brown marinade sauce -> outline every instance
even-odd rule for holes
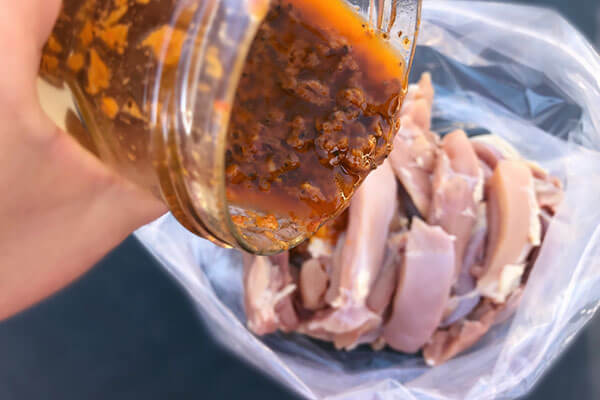
[[[399,126],[398,116],[404,93],[404,63],[397,53],[351,9],[339,0],[275,0],[250,49],[237,91],[231,117],[226,155],[229,202],[267,213],[283,214],[292,209],[292,217],[303,222],[308,231],[313,232],[326,219],[343,210],[354,190],[370,171],[382,163],[391,150],[392,139]]]
[[[283,233],[282,237],[313,233],[327,220],[339,214],[346,206],[355,189],[370,171],[382,163],[391,150],[392,137],[399,127],[399,110],[405,91],[405,66],[401,57],[384,38],[342,0],[272,0],[268,14],[251,45],[235,97],[227,134],[226,165],[227,193],[235,224],[244,229]],[[57,86],[69,81],[80,99],[78,105],[88,117],[86,122],[112,146],[97,150],[104,157],[110,157],[128,177],[148,188],[158,188],[155,166],[150,159],[150,140],[153,122],[150,118],[153,99],[150,92],[160,63],[165,70],[177,68],[182,45],[195,9],[191,6],[174,26],[170,15],[178,0],[65,0],[56,26],[44,50],[40,75]],[[95,151],[82,126],[78,124],[82,142]],[[77,119],[74,113],[68,121],[68,131],[76,131],[73,126]],[[169,47],[162,58],[165,40],[169,40]],[[169,81],[162,81],[160,85],[175,85]]]

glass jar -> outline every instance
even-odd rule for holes
[[[226,160],[228,129],[236,93],[249,50],[258,31],[270,8],[269,0],[64,0],[61,14],[44,50],[38,83],[42,106],[58,125],[78,139],[80,143],[125,177],[151,192],[165,202],[179,222],[191,231],[222,246],[240,248],[259,254],[272,254],[295,246],[315,231],[323,220],[316,224],[299,223],[293,216],[295,210],[273,211],[257,210],[229,200],[227,189]],[[369,29],[387,40],[403,64],[402,91],[405,91],[420,14],[420,0],[379,0],[341,0],[356,8],[369,22]]]

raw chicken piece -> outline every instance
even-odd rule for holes
[[[441,327],[446,327],[470,314],[480,301],[481,297],[476,288],[476,283],[471,271],[475,265],[482,265],[484,261],[485,249],[485,243],[487,236],[487,219],[486,204],[482,202],[479,205],[477,215],[477,221],[470,236],[469,242],[465,251],[462,267],[456,283],[454,287],[453,295],[450,299],[448,308]]]
[[[318,327],[310,322],[302,324],[298,327],[297,332],[311,337],[320,340],[334,343],[336,349],[350,351],[362,344],[371,343],[377,340],[381,334],[381,324],[380,320],[375,318],[369,320],[354,330],[342,333],[333,333]],[[323,315],[317,315],[316,320],[322,319]]]
[[[333,246],[325,239],[317,237],[313,237],[309,239],[308,251],[313,259],[316,259],[322,257],[331,257],[333,253]]]
[[[388,246],[385,259],[382,267],[377,277],[370,290],[369,296],[367,299],[367,306],[369,310],[380,317],[380,319],[372,318],[358,328],[349,332],[336,335],[333,340],[337,349],[344,349],[349,351],[364,343],[372,343],[379,339],[383,333],[382,323],[382,319],[392,300],[396,288],[398,269],[402,262],[404,250],[406,244],[407,236],[406,232],[396,234],[388,240]]]
[[[557,178],[549,177],[548,180],[543,180],[535,179],[535,190],[538,203],[540,207],[549,211],[552,215],[556,214],[558,207],[564,199],[564,193],[561,182]]]
[[[498,303],[503,303],[511,292],[519,287],[525,268],[524,263],[532,248],[540,244],[541,236],[541,228],[537,203],[534,191],[534,180],[530,169],[527,164],[521,161],[511,161],[505,160],[499,162],[489,183],[487,214],[489,229],[486,259],[477,287],[481,294]]]
[[[402,198],[400,193],[398,193],[398,206],[395,212],[390,225],[390,235],[395,237],[397,233],[402,233],[408,230],[410,223],[410,219],[409,214],[407,210],[407,206],[404,202]]]
[[[454,247],[453,238],[447,234],[439,227],[431,227],[419,219],[415,219],[408,237],[403,265],[399,275],[390,320],[385,324],[383,337],[388,344],[396,350],[414,354],[429,340],[441,321],[454,279]]]
[[[487,204],[483,202],[478,205],[476,223],[470,236],[469,242],[465,250],[463,261],[463,265],[454,289],[456,294],[461,295],[465,295],[473,291],[476,287],[474,278],[471,274],[472,268],[476,265],[482,265],[485,261],[485,249],[488,230],[487,215]]]
[[[402,111],[402,115],[410,116],[412,120],[419,128],[425,132],[429,132],[431,129],[432,105],[426,98],[420,98],[413,101],[406,102]]]
[[[450,160],[452,170],[456,173],[464,175],[467,178],[472,180],[476,187],[481,184],[481,170],[479,164],[479,160],[471,142],[464,131],[458,130],[450,133],[443,138],[442,144],[442,148]],[[475,196],[480,198],[482,194]]]
[[[523,296],[524,291],[524,287],[522,286],[517,289],[508,297],[507,301],[503,304],[495,318],[493,326],[499,325],[509,320],[516,312]]]
[[[339,283],[333,278],[327,300],[330,305],[337,308],[348,306],[355,307],[364,306],[371,286],[377,276],[382,265],[390,225],[397,208],[397,184],[390,164],[386,161],[376,170],[370,174],[356,193],[351,203],[349,213],[349,224],[346,232],[338,264],[333,268],[339,270]],[[334,264],[338,263],[334,258]]]
[[[449,234],[455,237],[455,280],[460,275],[463,264],[465,250],[476,222],[478,205],[483,197],[483,173],[479,165],[479,161],[471,143],[464,131],[456,131],[447,135],[442,141],[442,150],[438,156],[433,181],[433,198],[428,219],[428,224],[440,226]]]
[[[493,326],[501,324],[505,322],[513,316],[517,309],[523,294],[524,289],[520,287],[511,294],[506,303],[499,306],[488,300],[482,301],[474,311],[464,320],[456,322],[448,329],[439,329],[433,336],[431,342],[424,347],[423,352],[426,363],[431,366],[440,365],[471,347],[489,331]]]
[[[418,84],[410,87],[402,113],[402,127],[397,134],[390,160],[369,176],[358,191],[345,215],[327,224],[308,242],[291,251],[295,269],[289,270],[287,254],[268,258],[247,258],[244,278],[249,328],[259,334],[294,330],[314,338],[331,342],[339,349],[351,350],[363,343],[370,343],[373,349],[380,350],[388,344],[396,350],[412,353],[422,349],[428,365],[438,365],[471,347],[494,326],[509,319],[517,308],[542,239],[563,194],[561,182],[537,164],[525,160],[510,144],[495,136],[482,136],[469,140],[463,131],[453,132],[441,140],[430,128],[434,92],[430,76],[426,73]],[[419,215],[427,218],[429,225],[419,219]],[[394,175],[403,185],[398,189]],[[300,287],[296,294],[295,280]]]
[[[293,331],[297,326],[299,321],[293,306],[291,295],[296,289],[289,270],[288,252],[277,256],[269,257],[263,257],[244,255],[244,269],[245,307],[249,329],[259,335],[264,335],[280,329],[284,331]]]
[[[552,176],[544,169],[535,163],[528,162],[533,174],[535,182],[535,191],[537,200],[540,208],[547,210],[551,215],[555,215],[558,207],[562,202],[564,198],[564,194],[562,182],[557,178]]]
[[[316,310],[322,308],[325,304],[324,297],[329,281],[329,277],[320,260],[314,258],[305,262],[302,266],[300,271],[299,284],[300,293],[303,307],[309,310]]]
[[[436,134],[427,135],[424,131],[418,131],[419,128],[415,127],[411,121],[412,120],[406,119],[405,126],[409,129],[413,129],[409,132],[413,133],[416,132],[416,136],[400,136],[410,144],[409,155],[414,162],[416,166],[430,174],[434,169],[437,155],[436,154],[438,146],[439,138]],[[404,135],[410,131],[401,130],[399,135]]]
[[[360,329],[364,326],[373,324],[375,326],[380,324],[381,320],[379,316],[372,312],[363,304],[358,304],[354,305],[347,305],[343,307],[335,309],[328,309],[317,311],[312,319],[302,324],[302,328],[304,332],[326,332],[334,336],[345,334]]]
[[[472,139],[473,145],[480,160],[491,169],[495,169],[499,161],[504,160],[522,160],[527,163],[532,172],[535,183],[535,191],[538,202],[540,208],[546,209],[554,215],[557,209],[564,197],[564,193],[562,183],[558,178],[552,176],[542,167],[535,162],[525,161],[514,147],[504,140],[499,137],[492,135],[484,135]]]
[[[521,160],[522,157],[518,151],[509,143],[507,141],[496,135],[488,134],[490,135],[485,135],[477,136],[471,139],[477,156],[489,166],[493,170],[495,169],[499,161],[504,160]]]
[[[388,241],[388,246],[384,262],[380,272],[372,286],[367,301],[367,305],[368,309],[378,316],[383,317],[385,312],[392,301],[398,280],[397,276],[399,267],[401,266],[407,239],[407,233],[403,232],[395,234]],[[371,319],[360,327],[350,332],[336,335],[333,339],[336,348],[340,349],[344,349],[349,351],[364,343],[373,343],[381,339],[382,343],[380,350],[386,345],[381,337],[383,333],[383,329],[381,325],[382,320]]]
[[[430,73],[423,73],[418,83],[416,84],[412,84],[409,86],[407,95],[404,104],[409,104],[416,100],[423,99],[427,102],[430,107],[432,106],[434,101],[435,91],[432,82],[432,78]]]
[[[404,101],[403,107],[401,111],[401,116],[410,116],[412,120],[416,123],[419,128],[425,132],[429,132],[431,129],[431,119],[433,102],[435,93],[430,73],[424,73],[417,84],[412,84],[409,86],[407,95]]]
[[[334,345],[336,349],[350,351],[362,344],[372,343],[380,337],[382,329],[381,328],[381,321],[373,319],[367,322],[356,330],[346,333],[336,335],[333,339]]]
[[[296,289],[296,285],[291,284],[286,287],[287,290],[283,290],[281,293],[281,296],[285,296],[281,301],[277,302],[275,307],[275,311],[279,319],[279,330],[287,333],[295,331],[299,324],[299,319],[296,310],[295,310],[291,294]],[[289,293],[286,295],[287,291]]]
[[[471,140],[474,149],[477,155],[480,160],[489,171],[491,171],[490,175],[493,174],[493,171],[497,165],[500,160],[504,159],[502,153],[497,150],[492,146],[485,142],[481,140],[477,140],[477,137]]]
[[[346,234],[344,233],[339,237],[327,271],[329,276],[329,286],[325,296],[325,300],[327,304],[332,305],[338,298],[340,290],[342,272],[344,268],[342,261],[342,255],[346,238]]]
[[[444,313],[443,320],[438,327],[445,328],[450,326],[456,322],[461,320],[471,313],[479,303],[481,299],[481,297],[477,290],[475,290],[463,295],[454,295],[450,297],[447,303],[447,307]]]
[[[438,147],[436,142],[414,123],[411,118],[405,117],[402,120],[402,127],[394,139],[394,148],[390,155],[389,159],[392,167],[395,173],[417,208],[420,214],[424,216],[428,216],[431,199],[431,176],[435,163],[435,155]]]
[[[480,168],[482,169],[484,178],[484,182],[487,183],[493,174],[493,169],[489,167],[489,165],[484,162],[480,159]]]
[[[429,206],[431,199],[431,174],[435,166],[436,152],[438,147],[439,137],[431,131],[431,117],[434,93],[430,74],[423,74],[418,84],[410,86],[401,113],[401,128],[397,134],[393,144],[394,148],[390,156],[390,161],[395,173],[422,216],[427,216],[429,212]]]
[[[330,285],[324,298],[331,308],[317,312],[313,318],[302,325],[302,330],[313,336],[324,333],[333,334],[333,338],[340,346],[351,348],[360,337],[381,324],[381,317],[367,308],[366,302],[372,285],[379,273],[383,262],[390,225],[397,210],[397,184],[392,170],[387,160],[375,171],[370,174],[356,193],[350,205],[348,229],[340,238],[332,259],[332,266],[329,276]]]
[[[398,270],[403,261],[406,242],[408,238],[407,233],[404,232],[393,235],[388,241],[388,249],[383,266],[371,289],[367,302],[368,308],[375,313],[382,316],[392,301],[398,280]]]
[[[296,332],[310,337],[319,340],[327,342],[332,342],[334,339],[334,334],[327,332],[324,330],[309,329],[306,323],[303,323],[297,328]]]
[[[335,246],[341,234],[347,229],[348,215],[348,211],[346,210],[336,218],[324,224],[308,241],[307,250],[311,257],[312,258],[319,258],[324,257],[331,258],[333,254]]]
[[[468,319],[457,322],[448,329],[441,329],[436,331],[431,340],[423,349],[423,355],[426,363],[430,366],[440,365],[471,347],[485,335],[493,325],[497,316],[501,310],[500,307],[494,305],[487,301],[483,301],[469,317]]]

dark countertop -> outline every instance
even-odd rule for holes
[[[63,400],[198,399],[237,399],[242,397],[268,399],[296,398],[284,389],[243,364],[216,346],[204,330],[190,302],[165,272],[134,238],[130,238],[80,281],[49,300],[0,325],[0,400],[17,400],[59,399]],[[600,329],[598,317],[579,337],[562,359],[547,375],[528,400],[547,400],[572,398],[585,399],[600,399],[600,383],[594,376],[600,368],[600,350],[597,345]]]
[[[0,325],[0,400],[59,399],[70,400],[91,399],[235,399],[245,397],[267,399],[295,398],[289,393],[218,348],[207,335],[185,295],[134,239],[130,238],[81,280],[54,297]],[[600,318],[596,318],[578,338],[562,358],[527,399],[546,400],[571,398],[586,399],[600,399],[600,381],[594,375],[600,368],[600,350],[596,344],[600,333]],[[598,0],[565,1],[561,0],[538,0],[527,3],[546,4],[559,8],[591,38],[595,38],[600,14]]]
[[[135,239],[130,238],[80,281],[42,304],[0,325],[0,400],[61,399],[65,400],[146,399],[237,399],[241,390],[264,399],[281,399],[286,393],[221,350],[208,338],[189,301],[166,273]]]

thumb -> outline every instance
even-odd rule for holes
[[[39,68],[42,49],[49,36],[58,15],[61,5],[61,0],[0,0],[0,49],[11,56],[2,58],[2,74],[0,74],[0,91],[4,94],[0,98],[0,117],[21,120],[24,116],[31,117],[30,106],[38,102],[36,84],[36,79]],[[35,121],[29,121],[30,125],[37,125]]]
[[[5,14],[8,18],[7,22],[14,21],[10,25],[12,29],[18,29],[20,24],[20,30],[27,30],[27,37],[33,37],[36,46],[40,51],[47,40],[57,19],[61,6],[62,0],[0,0],[0,15]]]
[[[61,6],[62,0],[38,0],[31,3],[37,3],[38,27],[36,34],[36,40],[40,49],[41,49],[48,38],[57,19]]]

